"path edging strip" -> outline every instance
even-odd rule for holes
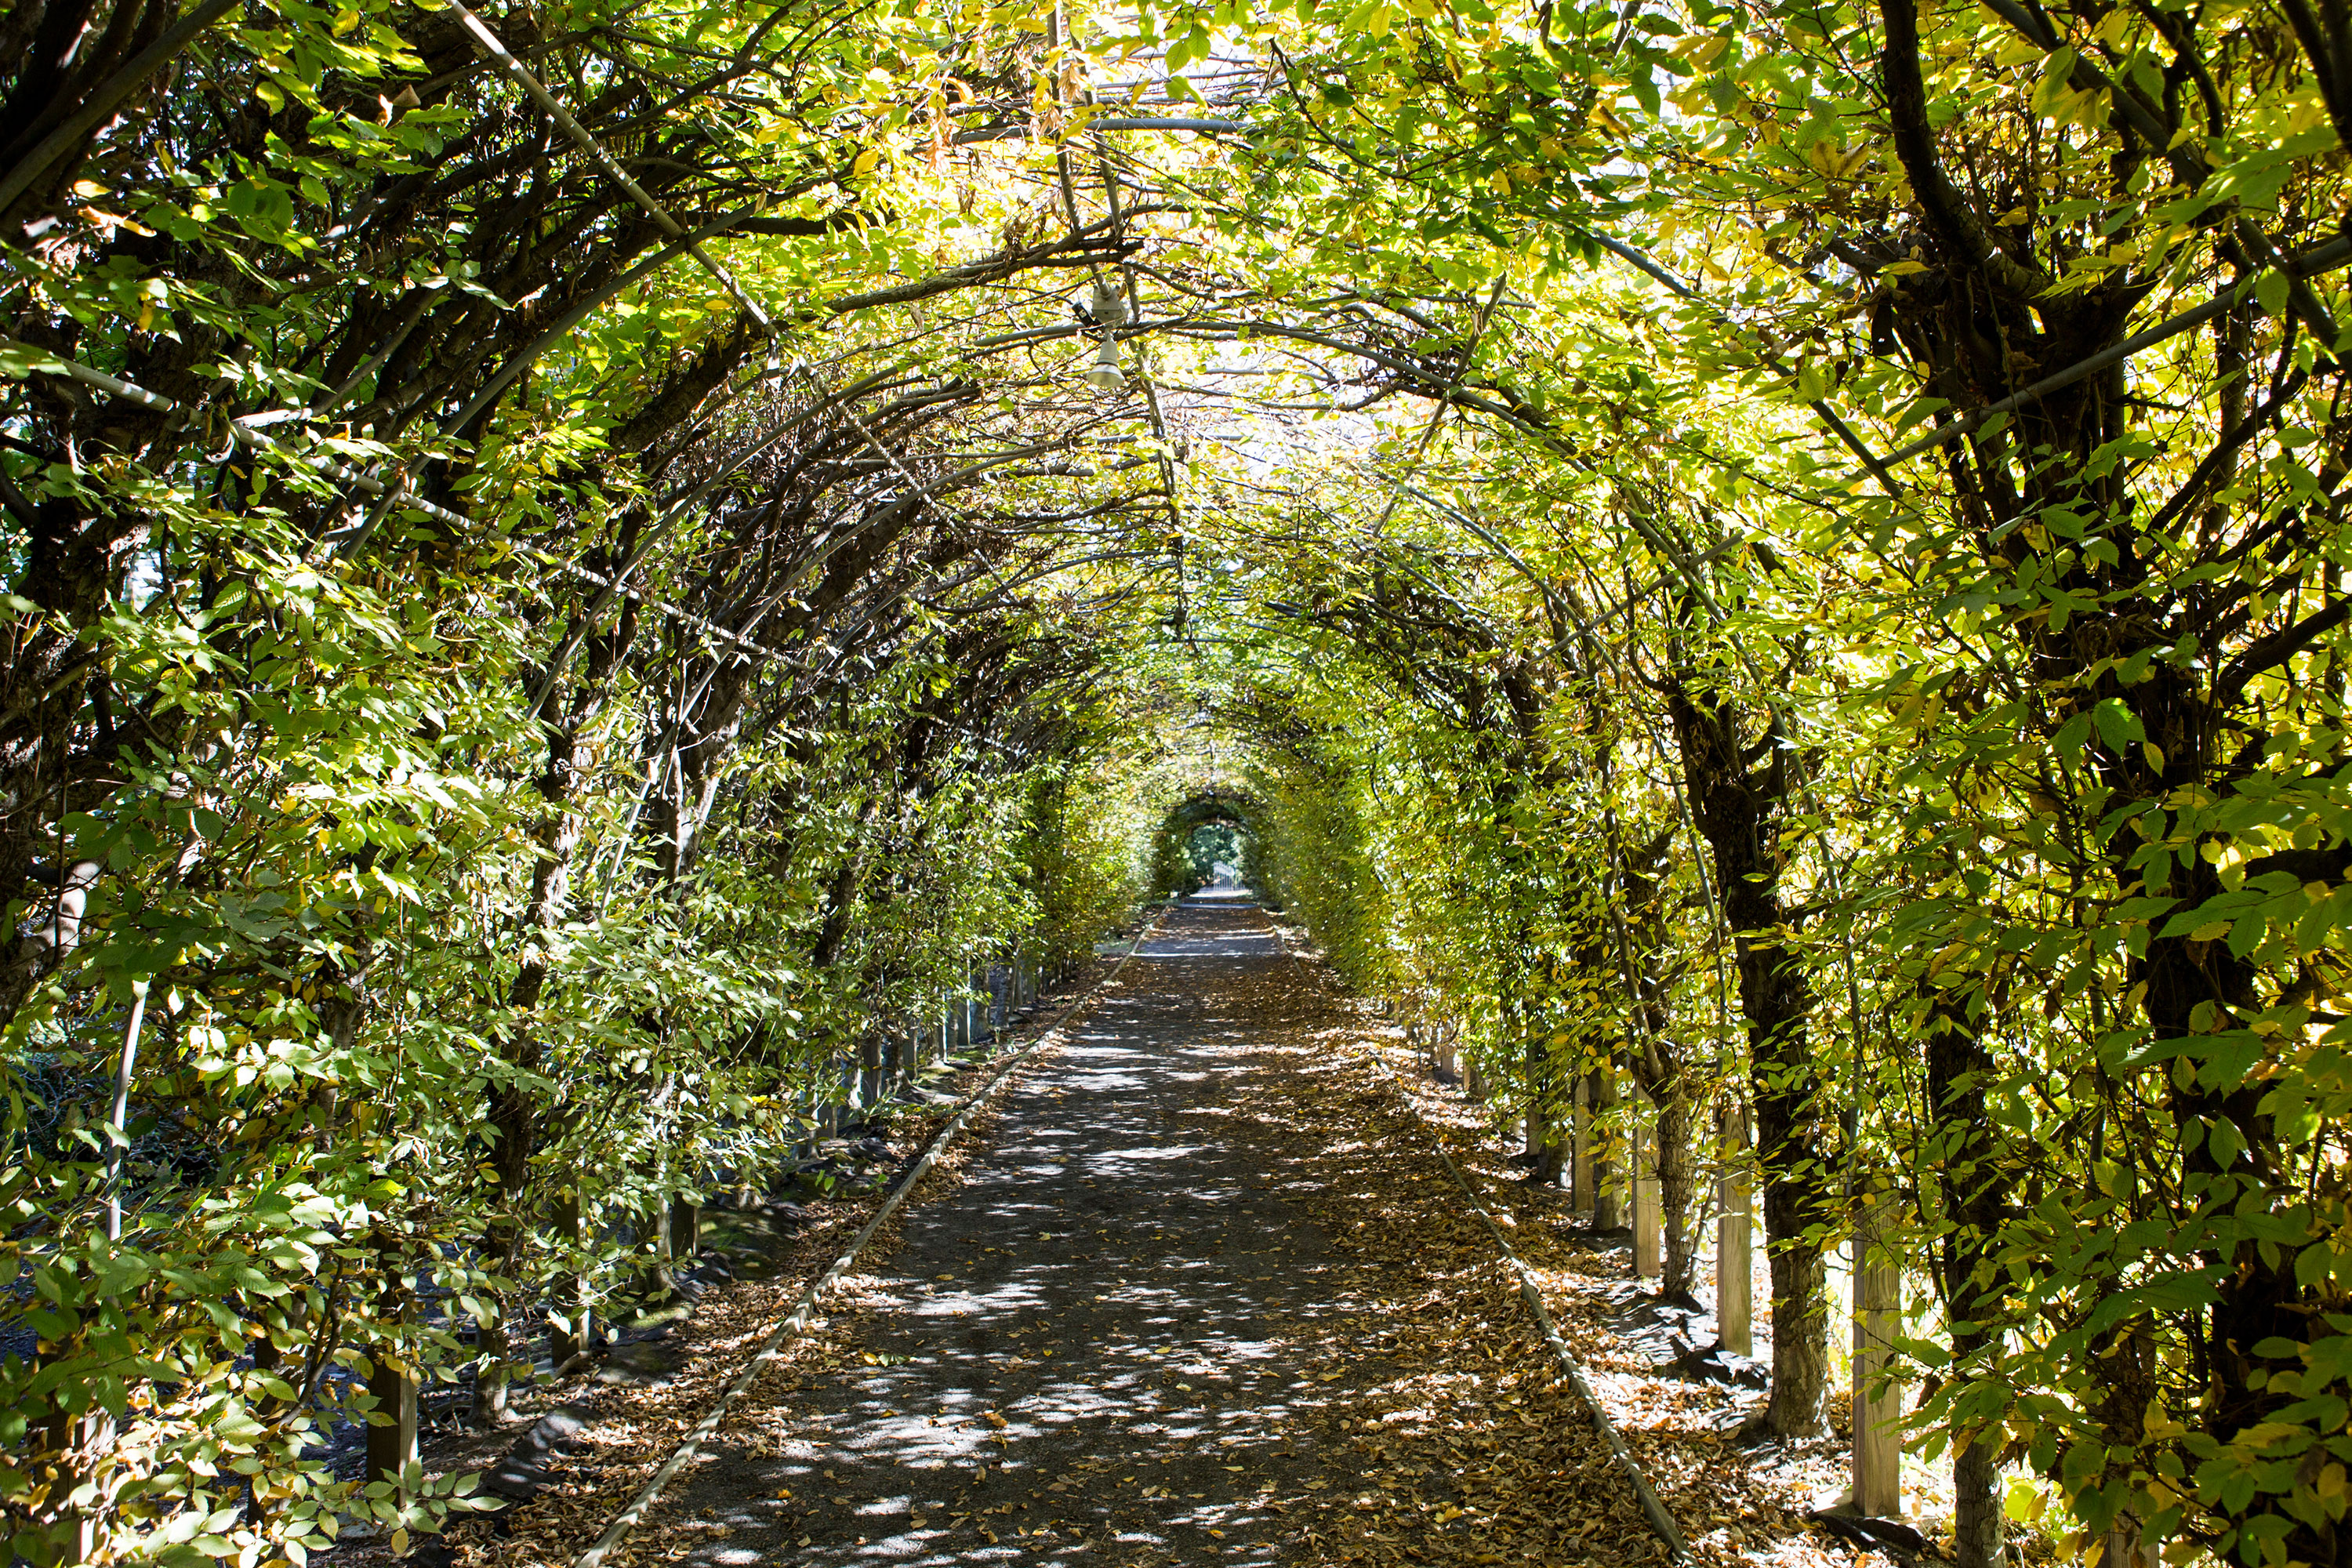
[[[1676,1527],[1588,1382],[1542,1301],[1539,1285],[1532,1268],[1517,1255],[1502,1230],[1444,1147],[1442,1133],[1432,1128],[1431,1146],[1494,1240],[1503,1258],[1517,1277],[1521,1293],[1555,1358],[1596,1425],[1631,1483],[1650,1528],[1662,1541],[1671,1562],[1686,1561],[1686,1551]],[[1375,1050],[1366,1049],[1365,1058],[1392,1080],[1400,1075]]]
[[[633,1531],[670,1480],[696,1457],[700,1445],[715,1435],[734,1401],[751,1387],[787,1341],[807,1327],[824,1291],[841,1278],[876,1231],[897,1210],[968,1121],[1019,1068],[1052,1042],[1073,1016],[1108,984],[1145,942],[1162,916],[1154,914],[1107,973],[1064,1008],[1034,1041],[1006,1058],[984,1084],[971,1093],[832,1264],[807,1287],[793,1311],[772,1326],[749,1362],[672,1455],[614,1518],[596,1542],[572,1560],[572,1568],[597,1568]]]

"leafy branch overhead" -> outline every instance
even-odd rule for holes
[[[1979,1568],[2021,1534],[2081,1556],[2334,1563],[2347,1495],[2347,882],[2345,327],[2352,48],[2328,5],[1494,5],[1475,0],[1034,9],[949,0],[720,8],[35,0],[0,15],[0,988],[9,1150],[0,1177],[28,1353],[1,1363],[0,1508],[24,1560],[300,1563],[350,1521],[428,1530],[461,1503],[394,1463],[357,1484],[322,1460],[437,1379],[494,1425],[541,1314],[582,1351],[594,1313],[675,1285],[670,1215],[808,1173],[826,1139],[899,1089],[958,997],[1079,956],[1138,902],[1235,865],[1521,1138],[1528,1177],[1612,1218],[1630,1164],[1655,1175],[1662,1290],[1707,1289],[1709,1183],[1754,1185],[1769,1246],[1771,1438],[1819,1434],[1846,1342],[1836,1257],[1874,1245],[1908,1292],[1891,1373],[1914,1463],[1948,1468],[1950,1550]]]

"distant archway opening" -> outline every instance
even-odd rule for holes
[[[1155,841],[1151,870],[1157,894],[1173,898],[1218,888],[1260,894],[1261,807],[1254,798],[1236,791],[1212,789],[1194,793],[1171,808],[1162,821]]]

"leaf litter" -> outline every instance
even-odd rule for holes
[[[1624,1261],[1570,1231],[1559,1205],[1517,1184],[1505,1147],[1473,1105],[1419,1077],[1395,1034],[1347,996],[1295,931],[1276,925],[1286,956],[1218,1000],[1238,1025],[1253,1067],[1216,1114],[1247,1118],[1287,1141],[1296,1156],[1265,1180],[1314,1214],[1346,1267],[1295,1282],[1340,1310],[1303,1318],[1288,1350],[1315,1358],[1314,1384],[1344,1383],[1320,1408],[1293,1408],[1289,1418],[1321,1428],[1328,1473],[1255,1495],[1255,1516],[1278,1526],[1283,1560],[1360,1563],[1663,1563],[1666,1559],[1595,1427],[1536,1331],[1512,1276],[1430,1150],[1440,1137],[1539,1278],[1548,1309],[1702,1565],[1847,1568],[1872,1557],[1809,1527],[1801,1516],[1842,1479],[1844,1455],[1836,1441],[1739,1448],[1727,1432],[1758,1396],[1663,1375],[1608,1326],[1609,1305],[1624,1295]],[[500,1514],[454,1525],[441,1548],[451,1564],[562,1568],[593,1539],[699,1418],[763,1333],[878,1198],[817,1204],[772,1279],[714,1287],[680,1330],[686,1366],[667,1384],[605,1387],[572,1402],[590,1422],[545,1490]],[[726,1434],[730,1454],[773,1454],[796,1398],[824,1380],[856,1379],[877,1371],[873,1275],[856,1274],[828,1299],[826,1317],[779,1357]],[[933,1512],[979,1542],[1078,1561],[1170,1562],[1164,1544],[1079,1533],[967,1497]],[[730,1535],[728,1524],[683,1516],[667,1504],[608,1560],[615,1568],[675,1560]],[[928,1176],[908,1209],[950,1193],[998,1129],[992,1109]],[[1161,1385],[1171,1397],[1194,1394],[1186,1379],[1234,1381],[1237,1368],[1170,1368]],[[1097,1486],[1153,1456],[1102,1454],[1082,1479]],[[905,1210],[869,1243],[866,1265],[879,1269],[897,1247]],[[974,1426],[1003,1445],[1005,1416],[989,1410]],[[1184,1500],[1147,1479],[1139,1500]],[[1366,1058],[1374,1052],[1401,1076],[1383,1079]]]

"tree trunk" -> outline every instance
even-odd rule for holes
[[[1939,1176],[1943,1229],[1937,1257],[1949,1333],[1953,1380],[1983,1378],[1994,1391],[2000,1387],[1986,1355],[1999,1356],[1999,1328],[1989,1318],[1999,1311],[1999,1273],[1988,1268],[2007,1209],[2007,1173],[1986,1102],[1986,1085],[1995,1065],[1969,1023],[1960,999],[1922,979],[1926,997],[1926,1066],[1931,1129],[1925,1163]],[[1955,1419],[1954,1472],[1956,1568],[1999,1568],[2003,1552],[2003,1517],[1995,1460],[2002,1430],[1999,1423]]]
[[[1800,956],[1785,940],[1793,923],[1780,897],[1780,831],[1789,805],[1786,752],[1775,726],[1767,726],[1760,764],[1751,771],[1731,700],[1684,669],[1666,686],[1666,704],[1677,735],[1693,818],[1711,848],[1727,920],[1736,937],[1739,992],[1748,1030],[1763,1212],[1774,1305],[1772,1387],[1760,1427],[1774,1436],[1811,1436],[1822,1432],[1829,1369],[1824,1267],[1818,1235],[1838,1225],[1838,1197],[1822,1143],[1821,1087],[1811,1058],[1808,1023],[1814,1000]]]
[[[503,1053],[521,1071],[536,1074],[543,1060],[544,1046],[530,1019],[544,992],[552,965],[545,937],[561,922],[568,898],[569,870],[583,828],[579,816],[559,806],[543,825],[532,891],[524,917],[523,958],[509,993]],[[520,1213],[528,1196],[541,1112],[535,1095],[521,1084],[504,1083],[488,1091],[488,1121],[494,1135],[490,1163],[499,1187],[498,1205],[480,1241],[486,1268],[502,1279],[509,1275],[520,1258],[528,1232]],[[496,1288],[486,1295],[493,1316],[479,1328],[472,1388],[472,1415],[476,1425],[495,1426],[506,1417],[509,1338],[505,1327],[508,1291]],[[569,777],[567,746],[563,776]]]
[[[1980,1432],[1954,1449],[1954,1549],[1956,1568],[2000,1568],[2005,1560],[2004,1519],[2001,1507],[1998,1465],[1999,1445],[1993,1432]]]
[[[1663,1257],[1659,1291],[1664,1298],[1696,1304],[1696,1228],[1691,1213],[1697,1187],[1696,1163],[1693,1143],[1694,1119],[1688,1099],[1675,1092],[1658,1097],[1654,1130],[1656,1168],[1663,1230]]]

